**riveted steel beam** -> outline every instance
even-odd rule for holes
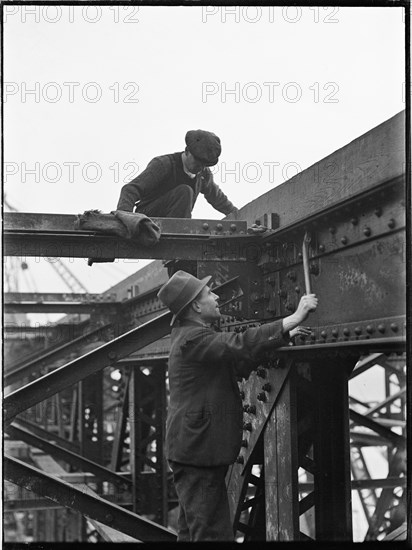
[[[4,399],[5,415],[5,420],[10,421],[19,413],[44,400],[71,385],[102,369],[107,366],[115,364],[118,360],[162,337],[170,332],[171,313],[166,313],[116,338],[112,341],[80,357],[11,393]]]
[[[4,382],[5,386],[21,381],[27,376],[34,375],[42,368],[59,359],[66,357],[72,353],[78,352],[80,346],[95,341],[102,340],[104,341],[108,339],[108,334],[113,330],[113,326],[109,323],[99,327],[80,336],[58,347],[53,348],[44,352],[37,358],[15,365],[13,369],[5,373]]]
[[[45,302],[41,303],[25,302],[14,303],[4,303],[4,314],[19,313],[67,313],[65,314],[81,313],[85,314],[92,313],[115,315],[119,310],[120,304],[116,304],[111,302],[89,303],[59,302]]]
[[[5,214],[4,241],[4,252],[5,256],[32,257],[47,257],[92,258],[98,260],[111,261],[117,258],[158,259],[189,259],[239,261],[253,260],[250,255],[252,245],[260,240],[260,235],[247,235],[246,221],[226,221],[160,218],[152,219],[161,226],[162,233],[159,241],[154,247],[146,247],[130,240],[93,231],[74,230],[76,217],[71,215],[16,213]]]
[[[123,486],[126,488],[131,486],[131,481],[100,465],[77,454],[39,437],[20,426],[16,421],[14,424],[7,427],[6,431],[11,438],[15,440],[23,441],[29,445],[40,449],[59,460],[62,460],[76,467],[81,468],[82,471],[90,472],[94,474],[102,481],[107,481],[114,483],[118,486]]]
[[[76,510],[87,517],[100,522],[144,542],[155,541],[172,542],[176,540],[176,536],[171,530],[167,529],[104,499],[90,494],[57,478],[27,464],[17,459],[6,456],[4,460],[4,472],[5,478],[15,484],[30,490],[63,506]]]

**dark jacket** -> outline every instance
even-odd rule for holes
[[[158,198],[182,183],[186,183],[192,187],[194,192],[193,207],[199,193],[203,194],[208,202],[218,211],[228,215],[235,207],[214,181],[210,169],[206,167],[192,180],[183,170],[182,152],[156,157],[150,161],[145,170],[129,183],[122,187],[117,209],[132,212],[136,201],[141,200],[139,207],[149,203]]]
[[[167,459],[196,466],[212,466],[232,464],[238,455],[242,438],[243,411],[236,377],[247,377],[257,364],[259,352],[285,345],[289,342],[289,334],[282,335],[282,321],[276,321],[257,328],[249,328],[244,333],[226,332],[216,332],[202,324],[184,320],[178,327],[172,329],[169,369],[170,400],[166,425],[166,438],[165,453]]]

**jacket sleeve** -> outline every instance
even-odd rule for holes
[[[202,176],[203,180],[202,182],[201,191],[204,195],[206,199],[215,209],[224,214],[227,215],[233,211],[235,207],[232,203],[215,182],[214,182],[212,173],[207,167],[203,172]]]
[[[182,349],[183,354],[187,354],[186,359],[205,364],[213,364],[234,361],[255,363],[259,359],[259,355],[264,351],[287,345],[289,342],[289,333],[283,334],[282,325],[282,321],[280,320],[259,327],[247,329],[244,333],[224,332],[217,333],[210,329],[200,327],[190,332]]]
[[[157,192],[168,172],[168,168],[167,157],[156,157],[151,160],[145,170],[130,182],[122,187],[119,200],[116,209],[126,211],[132,212],[136,201],[148,198]]]

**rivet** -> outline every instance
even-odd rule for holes
[[[351,219],[351,224],[355,226],[358,224],[358,219],[354,217]]]
[[[220,231],[223,229],[223,225],[220,223],[219,222],[216,226],[216,228],[219,232]]]
[[[336,227],[332,226],[330,228],[329,226],[329,231],[331,234],[335,234],[336,232]]]
[[[350,335],[350,331],[349,329],[345,327],[343,330],[343,332],[345,336],[349,336]]]
[[[270,392],[272,388],[272,387],[270,383],[265,383],[262,387],[263,390],[267,392]]]
[[[364,235],[368,237],[371,235],[371,229],[369,227],[365,227],[363,230]]]
[[[256,370],[257,376],[258,376],[262,378],[266,378],[266,370],[264,368],[260,367]]]
[[[208,230],[209,228],[209,224],[205,222],[202,226],[204,230]]]
[[[244,457],[240,455],[240,457],[239,455],[236,459],[236,463],[240,464],[244,464]]]
[[[382,208],[380,207],[376,207],[378,208],[375,208],[374,212],[377,217],[380,217],[382,214]]]
[[[360,335],[362,333],[362,329],[360,327],[356,327],[355,330],[355,334]]]
[[[233,232],[234,232],[238,229],[237,228],[236,224],[231,224],[230,226],[230,230]],[[268,242],[267,244],[269,244]]]
[[[398,327],[396,323],[391,323],[390,327],[392,331],[396,332],[398,331]]]
[[[347,237],[345,236],[344,235],[341,239],[341,243],[344,245],[346,245],[348,241]]]
[[[383,324],[379,324],[378,327],[377,326],[379,332],[384,333],[385,331],[385,326]]]
[[[257,395],[257,398],[259,401],[266,402],[267,398],[266,399],[266,394],[263,392],[262,392]]]
[[[325,246],[322,244],[319,245],[319,250],[320,252],[324,252],[325,250]]]
[[[367,325],[366,330],[367,333],[372,334],[374,331],[374,327],[371,325]]]
[[[312,332],[310,336],[312,340],[316,340],[316,334]]]
[[[249,415],[250,414],[256,414],[256,406],[254,405],[250,405],[248,408]]]
[[[327,335],[326,331],[322,330],[320,334],[322,338],[326,338],[327,336]]]
[[[300,287],[298,286],[295,287],[295,292],[298,293],[300,293]]]
[[[248,431],[252,431],[252,424],[249,422],[244,422],[243,425],[243,429]]]
[[[247,448],[248,446],[248,441],[246,439],[242,439],[241,443],[241,447]]]
[[[335,337],[339,336],[338,335],[338,329],[334,328],[333,330],[332,328],[332,335]]]
[[[394,219],[392,217],[388,222],[387,224],[390,229],[394,228],[396,224]]]

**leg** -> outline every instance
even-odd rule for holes
[[[177,525],[178,527],[178,535],[177,542],[190,542],[190,535],[188,525],[187,525],[185,513],[183,508],[181,504],[179,502],[179,512]]]
[[[233,541],[234,537],[231,521],[225,481],[227,466],[222,466],[207,468],[171,463],[176,491],[185,516],[190,535],[190,541]]]
[[[137,204],[136,212],[144,214],[148,216],[157,217],[191,218],[191,213],[193,205],[193,200],[194,192],[192,188],[187,185],[182,184],[169,191],[162,196],[154,200],[142,205]]]

